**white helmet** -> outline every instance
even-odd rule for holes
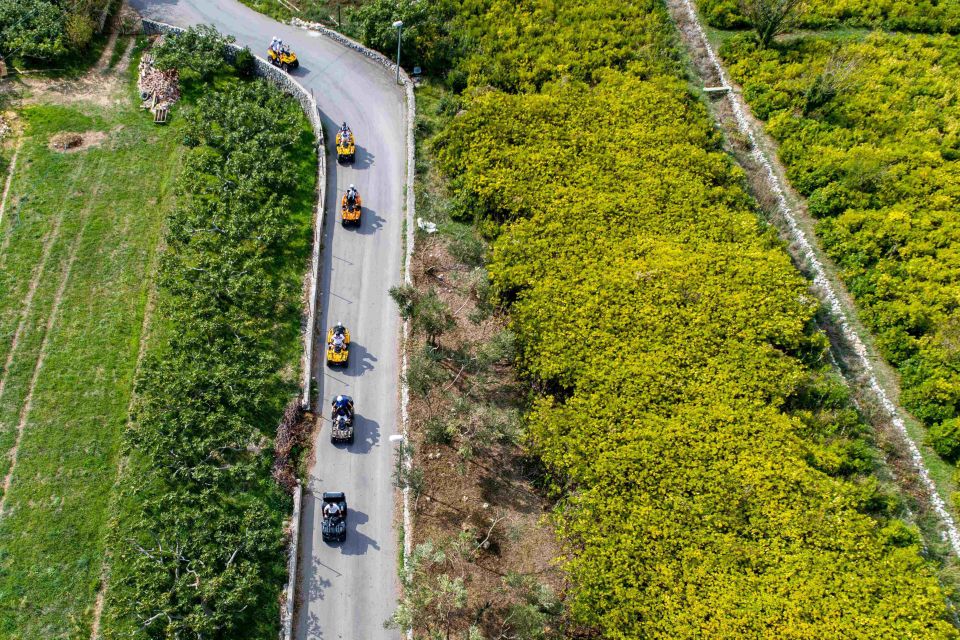
[[[350,184],[349,187],[350,190],[354,190],[355,188],[354,184]]]

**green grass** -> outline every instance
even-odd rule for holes
[[[352,6],[362,4],[367,0],[290,0],[290,4],[299,8],[299,11],[294,12],[278,0],[241,0],[242,3],[255,10],[282,22],[287,22],[293,17],[335,25],[338,14],[344,21],[347,16],[347,10]]]
[[[160,129],[132,105],[90,116],[63,106],[40,105],[25,108],[26,136],[11,193],[11,205],[0,229],[0,364],[10,355],[12,337],[23,319],[23,327],[0,401],[0,451],[13,447],[21,412],[32,387],[32,400],[0,529],[0,637],[15,639],[82,637],[88,632],[104,555],[106,530],[122,432],[126,421],[154,259],[164,216],[173,204],[172,186],[181,154],[177,124]],[[66,155],[47,148],[48,138],[59,131],[97,131],[107,134],[101,146]],[[50,320],[59,290],[63,290],[52,325]],[[26,306],[31,281],[39,285]],[[6,474],[11,464],[4,456],[0,473]],[[36,367],[42,353],[45,358],[33,385]]]
[[[108,69],[113,69],[126,52],[132,42],[134,42],[134,38],[129,36],[118,36],[113,49],[111,55],[108,65]]]

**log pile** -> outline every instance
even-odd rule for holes
[[[159,108],[168,108],[180,99],[179,80],[179,74],[176,69],[164,70],[156,69],[153,65],[153,58],[146,54],[140,61],[138,80],[138,89],[145,106],[153,111]]]
[[[297,482],[295,463],[293,452],[294,448],[304,443],[309,430],[309,423],[304,414],[300,397],[290,401],[278,426],[274,447],[274,462],[272,472],[275,481],[289,493],[293,492]]]

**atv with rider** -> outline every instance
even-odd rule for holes
[[[280,68],[286,72],[297,69],[300,65],[297,56],[291,51],[289,46],[284,44],[281,40],[275,37],[272,41],[267,52],[269,61],[275,66]]]
[[[334,327],[328,329],[327,338],[326,358],[328,366],[347,366],[349,355],[350,336],[349,332],[342,323],[338,322]]]
[[[331,442],[335,444],[345,442],[352,445],[354,439],[354,408],[351,396],[339,395],[334,400],[332,404],[331,423]]]
[[[349,224],[356,226],[360,226],[361,222],[362,202],[359,193],[352,183],[342,197],[341,204],[342,225],[345,227]]]
[[[325,542],[343,542],[346,536],[347,514],[347,504],[344,492],[324,492],[322,496],[322,513],[323,517],[322,524],[322,537]]]
[[[344,121],[336,135],[336,140],[337,156],[338,162],[353,162],[355,158],[355,140],[352,131]]]

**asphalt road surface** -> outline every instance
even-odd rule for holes
[[[388,436],[398,432],[399,317],[387,290],[401,281],[403,189],[406,168],[405,95],[389,72],[357,53],[313,33],[283,25],[232,0],[130,0],[130,4],[146,17],[178,26],[211,24],[263,58],[273,35],[289,43],[302,64],[292,75],[315,95],[325,127],[327,150],[327,220],[321,270],[317,347],[314,359],[316,406],[328,418],[331,399],[340,392],[354,397],[357,415],[355,444],[334,446],[329,439],[329,422],[324,422],[315,443],[316,458],[304,493],[299,567],[298,606],[295,634],[297,639],[366,640],[400,637],[399,632],[384,630],[383,623],[394,611],[398,594],[396,533],[393,526],[394,494],[391,475],[396,459]],[[322,541],[319,499],[322,491],[345,491],[349,507],[347,540],[334,546]],[[323,355],[326,328],[339,320],[349,328],[352,340],[349,365],[344,371],[327,369]],[[339,219],[339,197],[351,183],[356,185],[363,200],[362,227],[343,229]],[[358,142],[355,165],[337,165],[332,135],[343,120],[350,125]]]

